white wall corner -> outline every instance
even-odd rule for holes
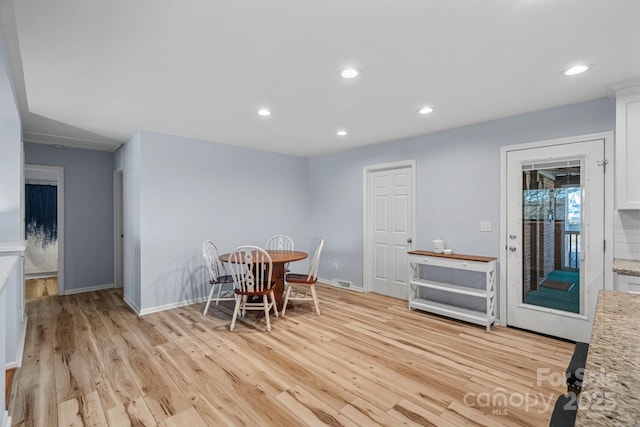
[[[131,308],[136,315],[141,316],[141,309],[125,294],[123,297],[124,302]]]

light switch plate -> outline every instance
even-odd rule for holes
[[[483,232],[491,232],[492,230],[492,223],[488,221],[481,221],[480,224],[480,231]]]

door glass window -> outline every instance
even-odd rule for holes
[[[522,271],[522,301],[527,304],[574,313],[581,313],[580,258],[580,241],[582,218],[580,161],[568,162],[563,161],[556,165],[523,165],[522,178],[523,182],[522,201],[523,248]]]

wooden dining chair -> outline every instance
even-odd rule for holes
[[[324,243],[324,239],[321,239],[311,262],[309,270],[307,274],[289,273],[285,275],[285,280],[286,288],[282,311],[282,316],[285,317],[286,308],[288,301],[299,301],[310,300],[314,302],[317,315],[320,315],[319,303],[315,286],[317,279],[317,274],[320,257]]]
[[[294,242],[289,236],[285,235],[275,235],[268,240],[265,246],[265,250],[270,250],[293,251],[294,249]],[[289,263],[284,264],[285,272],[289,272]]]
[[[254,246],[241,246],[233,250],[229,257],[229,265],[235,284],[236,303],[230,327],[233,332],[239,312],[244,316],[248,310],[257,310],[264,311],[267,332],[271,330],[269,313],[272,307],[278,318],[278,309],[273,290],[274,284],[272,277],[273,264],[270,256],[264,249]],[[262,301],[257,302],[255,298]]]
[[[289,236],[285,235],[275,235],[268,240],[265,246],[265,250],[273,250],[294,251],[294,242]]]
[[[219,252],[214,242],[210,240],[205,240],[202,245],[202,252],[209,274],[209,284],[211,287],[205,307],[202,315],[206,315],[212,301],[214,301],[217,306],[220,301],[234,301],[236,298],[233,289],[234,279],[227,271],[223,263],[219,262]],[[227,285],[229,289],[222,289]]]

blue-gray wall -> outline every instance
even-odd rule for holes
[[[203,297],[207,291],[207,281],[200,247],[204,239],[213,239],[223,253],[229,251],[237,246],[247,244],[263,246],[273,234],[289,234],[294,240],[297,249],[312,251],[308,186],[308,161],[304,158],[284,155],[173,136],[141,132],[116,152],[116,168],[123,168],[125,192],[124,216],[134,216],[129,229],[125,228],[125,280],[135,280],[139,270],[139,283],[125,283],[125,288],[139,288],[141,295],[132,294],[131,301],[140,312],[171,306]],[[130,200],[137,191],[139,195],[139,205],[130,206]],[[306,270],[305,262],[301,262],[296,267]]]
[[[417,164],[416,189],[417,198],[416,249],[431,249],[432,240],[439,237],[445,240],[445,244],[457,252],[489,256],[499,256],[500,146],[615,130],[615,102],[611,98],[591,101],[512,117],[397,141],[390,142],[310,159],[309,167],[312,221],[311,228],[315,234],[323,236],[327,242],[327,248],[321,261],[319,276],[325,279],[339,278],[352,281],[355,287],[363,286],[363,167],[390,162],[415,159]],[[493,231],[488,233],[479,231],[480,221],[492,221]]]
[[[24,143],[25,163],[64,167],[64,288],[65,292],[86,288],[114,284],[113,171],[114,153],[99,151],[70,148],[58,149],[48,145]]]

